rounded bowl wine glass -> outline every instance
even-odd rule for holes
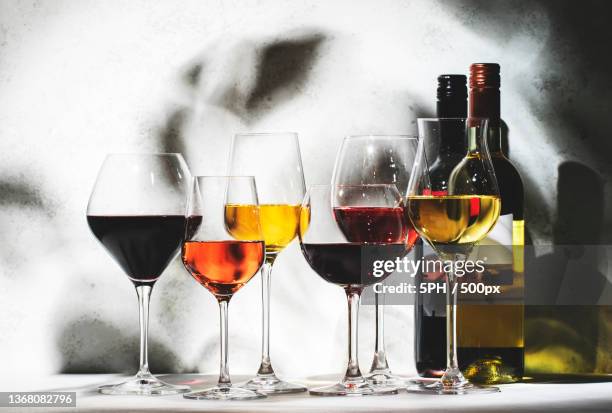
[[[262,271],[262,349],[261,362],[256,376],[244,384],[245,388],[271,394],[292,393],[306,391],[306,387],[279,379],[273,369],[270,354],[270,297],[272,268],[277,256],[296,236],[298,227],[300,204],[304,196],[305,186],[298,137],[296,133],[249,133],[234,135],[230,154],[229,175],[250,175],[255,177],[258,193],[261,224],[266,246],[266,256]],[[250,205],[235,205],[237,214],[249,209]]]
[[[162,382],[150,373],[148,361],[148,335],[149,301],[152,288],[167,266],[178,253],[183,235],[185,222],[184,214],[190,178],[188,167],[180,154],[111,154],[107,156],[98,174],[87,208],[87,221],[92,232],[133,283],[138,297],[140,326],[140,369],[134,377],[122,383],[100,387],[99,391],[104,394],[127,395],[164,395],[182,393],[190,390],[189,386],[178,386]]]
[[[422,238],[427,241],[443,261],[454,263],[467,260],[476,244],[484,238],[495,225],[499,216],[501,203],[497,182],[486,141],[487,119],[466,118],[434,118],[430,119],[418,119],[419,141],[419,150],[413,169],[408,190],[407,208],[410,219]],[[457,308],[457,276],[451,271],[446,273],[447,309],[447,367],[440,380],[432,384],[418,386],[408,390],[444,394],[462,394],[476,392],[494,392],[500,390],[495,387],[478,387],[469,382],[460,371],[457,356],[456,312]],[[466,142],[466,155],[451,168],[434,168],[432,160],[439,158],[440,144],[445,138],[445,134],[455,134],[461,130]]]
[[[182,249],[182,260],[185,267],[195,280],[211,292],[218,302],[220,310],[220,371],[218,383],[215,387],[201,391],[184,394],[186,399],[227,400],[246,400],[266,397],[263,393],[232,386],[228,366],[228,306],[231,298],[240,289],[259,271],[264,260],[265,248],[259,220],[259,210],[254,178],[234,176],[226,177],[203,176],[194,178],[187,213],[185,232],[185,239]],[[237,210],[234,205],[250,205],[248,209]]]
[[[355,227],[351,222],[354,218],[353,214],[347,215],[331,206],[332,189],[327,185],[311,186],[302,203],[299,234],[300,243],[303,255],[310,266],[321,278],[344,289],[348,302],[348,365],[342,381],[333,385],[309,390],[310,394],[321,396],[350,396],[395,394],[399,390],[396,386],[377,385],[367,381],[360,371],[358,360],[358,314],[360,298],[363,289],[376,283],[380,283],[391,273],[386,271],[387,265],[380,267],[377,263],[400,259],[409,251],[404,240],[398,241],[394,237],[378,242],[349,242],[341,228],[346,226]],[[353,197],[359,195],[368,200],[370,205],[378,205],[384,208],[397,209],[402,205],[402,199],[394,185],[371,185],[369,186],[344,186],[337,191],[341,193],[351,192]],[[402,213],[389,218],[387,227],[391,234],[404,229],[402,221],[406,219]]]
[[[411,250],[418,239],[418,234],[412,228],[410,220],[404,220],[405,228],[390,234],[387,230],[387,222],[392,219],[399,211],[374,205],[363,204],[359,198],[340,196],[338,189],[345,185],[394,184],[402,196],[406,196],[411,171],[417,151],[418,141],[416,137],[400,135],[366,135],[345,137],[336,159],[332,181],[333,191],[331,204],[345,215],[352,217],[343,231],[348,241],[363,242],[380,242],[391,238],[395,241],[405,241]],[[375,384],[402,386],[405,380],[391,373],[385,349],[384,330],[384,305],[385,297],[383,293],[374,293],[376,332],[374,358],[367,379]]]

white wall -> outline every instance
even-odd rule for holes
[[[532,234],[537,242],[549,240],[556,211],[557,165],[565,160],[579,160],[608,179],[610,163],[592,143],[605,140],[606,106],[593,103],[609,92],[591,72],[582,73],[573,60],[582,58],[577,43],[557,36],[567,22],[537,2],[500,3],[479,11],[474,2],[392,1],[76,1],[0,1],[0,289],[0,364],[5,374],[131,370],[137,360],[137,303],[130,283],[90,234],[85,219],[85,206],[100,163],[107,152],[156,151],[181,147],[194,174],[224,174],[230,138],[236,131],[299,131],[307,184],[328,182],[336,151],[344,135],[366,133],[412,133],[416,116],[434,111],[436,76],[441,73],[465,73],[470,62],[493,61],[502,64],[502,112],[510,128],[511,154],[528,183]],[[346,307],[341,290],[322,281],[308,268],[294,242],[278,259],[273,283],[272,314],[272,357],[278,373],[298,377],[341,372],[345,363]],[[217,371],[217,305],[175,261],[153,291],[151,331],[152,371]],[[259,364],[259,278],[236,295],[230,308],[231,372],[253,374]],[[389,308],[386,328],[391,366],[396,372],[413,373],[412,307]],[[256,71],[264,49],[280,41],[290,41],[287,50],[299,64],[283,63],[278,73],[289,73],[288,81],[249,107],[248,97],[257,83]],[[360,357],[364,368],[369,367],[373,346],[372,307],[362,310]],[[190,86],[186,75],[201,63],[199,82]],[[275,154],[261,153],[262,160]]]

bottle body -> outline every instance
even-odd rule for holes
[[[446,368],[446,301],[443,294],[423,294],[417,293],[415,300],[415,333],[414,337],[415,363],[419,375],[425,377],[442,377]],[[467,114],[467,78],[463,75],[440,75],[438,80],[436,112],[439,118],[465,118]],[[444,134],[443,149],[439,151],[439,157],[434,160],[430,169],[430,173],[439,186],[433,190],[445,192],[448,178],[456,165],[464,158],[466,145],[463,127],[459,127],[456,131],[448,131]],[[417,292],[421,283],[445,283],[445,278],[431,279],[427,278],[424,274],[418,272],[416,276]],[[416,257],[435,254],[429,246],[423,244],[419,249],[415,249]]]
[[[464,296],[459,299],[458,320],[458,354],[461,368],[467,378],[475,382],[490,384],[515,382],[522,378],[524,371],[524,215],[523,184],[519,173],[503,152],[503,143],[507,138],[500,116],[500,85],[499,66],[495,64],[473,64],[470,69],[469,116],[489,118],[489,147],[501,197],[501,213],[496,226],[480,245],[488,260],[484,274],[479,275],[481,282],[500,286],[501,293],[482,302],[482,296]]]

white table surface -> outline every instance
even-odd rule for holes
[[[187,400],[180,396],[157,396],[149,397],[101,395],[94,391],[98,385],[111,383],[122,379],[120,375],[58,375],[27,381],[2,380],[0,391],[77,391],[77,408],[4,408],[0,410],[20,412],[64,411],[93,412],[101,411],[112,412],[188,412],[195,411],[218,412],[397,412],[568,412],[576,413],[591,412],[612,412],[612,382],[588,383],[523,383],[501,386],[501,393],[452,396],[426,395],[402,392],[392,396],[346,397],[318,397],[301,394],[274,396],[260,400],[236,402]],[[193,388],[198,389],[208,387],[216,381],[216,376],[184,375],[165,375],[164,380],[174,383],[194,379],[201,382]],[[321,385],[324,381],[301,381],[307,385]],[[235,381],[245,378],[236,376]]]

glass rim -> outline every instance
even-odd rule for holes
[[[335,185],[329,184],[313,184],[308,186],[307,192],[311,189],[316,189],[331,188],[329,189],[338,188],[366,188],[389,187],[394,187],[397,191],[397,184],[393,183],[374,183],[370,184],[339,184]]]
[[[332,187],[332,185],[330,184],[311,184],[310,186],[309,184],[307,191],[313,188],[319,188]]]
[[[489,119],[490,118],[482,117],[422,117],[424,118],[419,117],[416,121],[426,121],[431,122],[449,120],[480,120],[480,121],[484,120],[488,121]]]
[[[182,157],[182,153],[178,152],[108,152],[110,153],[106,153],[106,157],[117,156],[178,156]]]
[[[330,187],[339,188],[352,188],[371,187],[390,187],[392,186],[397,188],[397,185],[394,183],[372,183],[370,184],[341,184],[331,185],[330,183]]]
[[[352,187],[355,188],[367,186],[397,186],[396,184],[392,183],[376,183],[374,184],[335,184],[337,185],[329,184],[316,184],[308,185],[308,188],[313,188],[313,187],[317,188],[324,187],[332,187],[336,188],[339,187],[348,188]]]
[[[354,139],[377,138],[386,138],[407,139],[412,139],[417,140],[419,139],[417,135],[401,134],[359,134],[357,135],[348,135],[344,137],[344,140]]]
[[[251,179],[255,179],[255,175],[196,175],[192,177],[195,179],[235,179],[233,178],[240,179],[245,179],[243,178]]]
[[[297,132],[287,131],[281,131],[279,132],[242,132],[236,133],[235,132],[234,137],[243,136],[264,136],[283,135],[292,135],[297,137],[298,133]]]

